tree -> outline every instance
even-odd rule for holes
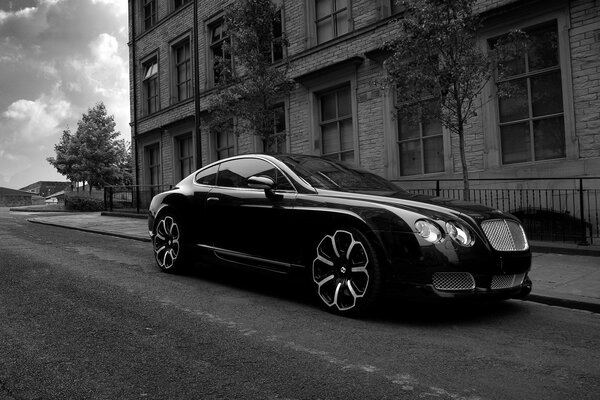
[[[288,78],[289,65],[283,58],[283,48],[287,46],[287,41],[281,29],[281,12],[270,0],[241,0],[233,3],[226,11],[224,19],[227,34],[229,39],[224,45],[224,56],[216,58],[218,66],[215,71],[220,71],[218,91],[210,101],[209,108],[211,119],[211,126],[216,127],[230,126],[233,119],[237,122],[231,127],[236,135],[248,133],[261,137],[265,151],[274,142],[282,138],[275,137],[275,127],[278,122],[273,108],[293,89],[294,82]],[[282,63],[274,63],[274,55],[282,59]]]
[[[59,142],[55,147],[56,157],[50,157],[46,160],[56,168],[58,172],[75,182],[87,182],[91,191],[93,186],[99,189],[103,186],[131,182],[132,169],[130,148],[124,140],[117,140],[120,133],[115,131],[114,117],[108,114],[104,104],[100,102],[83,114],[82,118],[78,123],[77,131],[73,135],[69,129],[65,129]]]
[[[393,53],[384,63],[388,73],[387,83],[396,88],[398,117],[414,121],[421,121],[431,118],[438,118],[442,125],[458,137],[465,200],[470,200],[468,169],[465,148],[465,128],[482,104],[480,100],[483,89],[496,73],[498,64],[509,59],[522,50],[526,38],[522,32],[516,31],[497,41],[492,49],[481,49],[476,43],[476,34],[481,25],[481,18],[473,12],[473,6],[476,0],[416,0],[407,2],[408,10],[403,19],[399,21],[399,35],[387,44]],[[507,85],[496,93],[501,96],[510,96],[513,88]]]

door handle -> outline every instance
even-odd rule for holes
[[[207,203],[215,202],[219,201],[219,198],[217,197],[208,197],[206,201],[207,201]]]

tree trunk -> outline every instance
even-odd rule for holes
[[[466,158],[465,144],[464,133],[464,128],[461,122],[458,127],[458,131],[460,152],[462,170],[463,180],[463,197],[465,201],[470,201],[470,190],[469,183],[468,170]]]

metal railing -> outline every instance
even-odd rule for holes
[[[106,186],[104,189],[104,206],[106,210],[113,211],[139,213],[144,213],[148,210],[153,196],[164,191],[171,189],[173,185],[127,185],[125,186]]]
[[[581,178],[508,178],[470,179],[470,201],[511,213],[520,218],[530,239],[538,240],[574,242],[581,244],[590,244],[600,239],[600,177],[585,177]],[[416,179],[416,180],[395,181],[411,193],[445,197],[452,199],[464,200],[464,193],[462,179]]]

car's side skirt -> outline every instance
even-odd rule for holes
[[[301,267],[301,266],[253,256],[247,254],[201,244],[197,244],[197,246],[200,250],[211,253],[218,259],[225,262],[237,264],[269,271],[282,274],[289,274],[294,270]]]

